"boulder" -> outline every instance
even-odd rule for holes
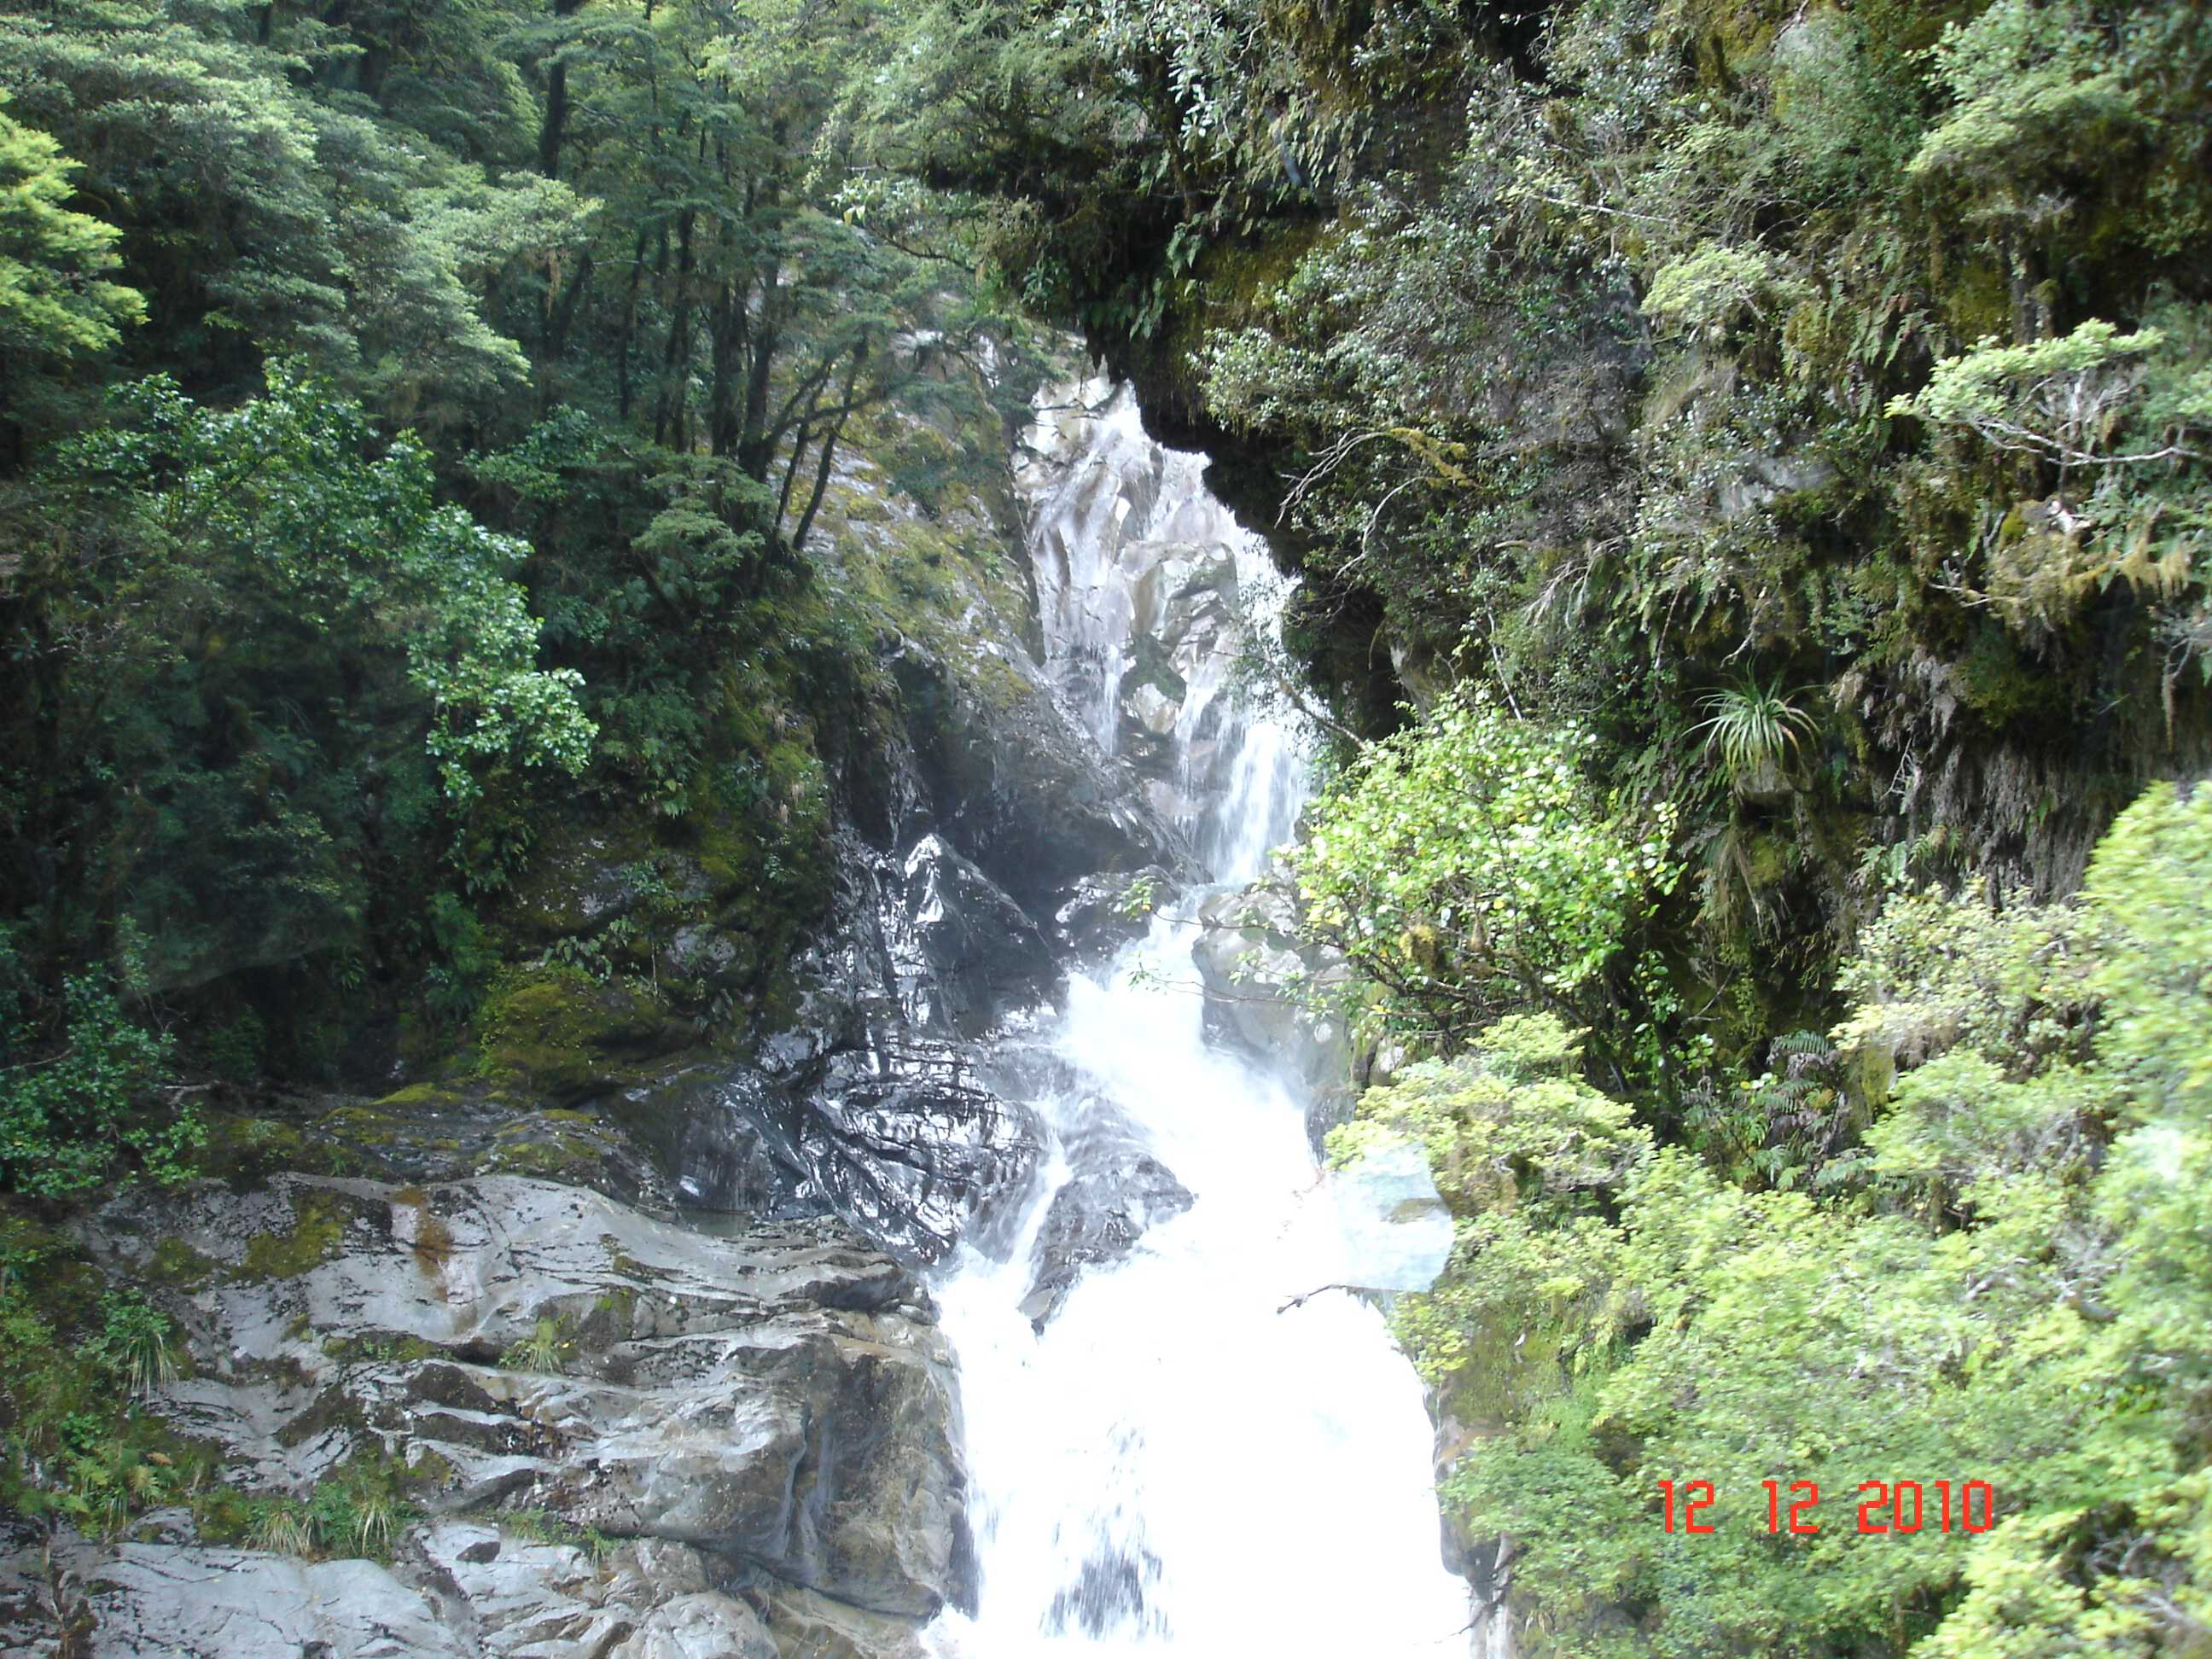
[[[312,1563],[244,1550],[125,1543],[100,1559],[90,1575],[88,1603],[95,1621],[89,1648],[95,1659],[189,1659],[216,1654],[226,1659],[296,1659],[308,1653],[336,1659],[467,1659],[478,1650],[438,1620],[428,1599],[378,1563],[358,1559]]]
[[[887,884],[894,902],[885,907],[885,932],[894,960],[911,965],[902,982],[915,1024],[947,1027],[968,1038],[984,1036],[1004,1010],[1046,1000],[1059,977],[1054,952],[1036,923],[976,866],[935,833],[921,837],[898,861],[896,884]]]
[[[702,1591],[679,1597],[655,1607],[635,1632],[612,1650],[608,1659],[780,1659],[779,1650],[759,1618],[745,1603],[718,1592]]]
[[[117,1277],[147,1277],[157,1248],[185,1247],[208,1265],[198,1285],[157,1293],[189,1340],[193,1365],[151,1396],[149,1408],[224,1449],[227,1477],[253,1493],[303,1498],[349,1462],[398,1460],[418,1521],[395,1543],[392,1561],[316,1564],[198,1543],[132,1544],[88,1572],[93,1610],[115,1652],[602,1655],[629,1641],[642,1654],[777,1652],[758,1613],[722,1594],[740,1582],[808,1593],[908,1633],[949,1601],[973,1601],[965,1480],[953,1364],[928,1296],[907,1270],[832,1218],[757,1224],[714,1237],[653,1219],[590,1191],[507,1176],[409,1189],[369,1181],[281,1176],[252,1193],[212,1182],[116,1198],[81,1227],[84,1246]],[[614,1549],[602,1560],[580,1545],[595,1535]]]
[[[1025,659],[1011,661],[1002,701],[981,695],[919,645],[906,641],[885,664],[898,683],[921,776],[935,809],[937,830],[1025,909],[1043,908],[1055,890],[1086,874],[1160,865],[1188,871],[1192,858],[1185,837],[1148,806],[1127,765],[1108,756],[1064,711],[1041,672]]]
[[[1173,889],[1174,877],[1161,866],[1151,866],[1130,874],[1100,873],[1083,878],[1062,890],[1050,913],[1049,933],[1056,949],[1073,962],[1103,960],[1148,932],[1154,895],[1164,900]]]
[[[1034,1278],[1019,1307],[1041,1332],[1086,1268],[1124,1257],[1149,1227],[1188,1210],[1194,1199],[1164,1165],[1147,1154],[1135,1153],[1126,1163],[1077,1174],[1054,1194],[1040,1228],[1033,1252]]]

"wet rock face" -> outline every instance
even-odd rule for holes
[[[1135,772],[1152,811],[1197,840],[1205,839],[1205,803],[1227,794],[1239,739],[1224,690],[1248,636],[1252,612],[1274,604],[1270,562],[1257,540],[1202,486],[1206,459],[1143,441],[1137,409],[1127,389],[1095,379],[1052,398],[1052,410],[1030,429],[1016,483],[1029,510],[1048,673],[1094,741]]]
[[[1034,1251],[1035,1276],[1019,1309],[1042,1331],[1086,1268],[1125,1257],[1148,1228],[1189,1209],[1194,1199],[1166,1167],[1147,1154],[1137,1154],[1074,1176],[1054,1194],[1039,1231]]]
[[[896,859],[848,836],[840,844],[837,916],[798,964],[804,991],[798,1021],[762,1043],[755,1065],[708,1061],[601,1102],[646,1142],[689,1205],[764,1219],[834,1214],[903,1261],[923,1265],[943,1258],[976,1216],[1027,1181],[1039,1149],[1033,1115],[990,1090],[975,1074],[973,1039],[1009,1008],[1045,1001],[1060,974],[1050,945],[1017,904],[939,836],[927,834]]]
[[[179,1539],[99,1563],[100,1651],[166,1656],[276,1653],[780,1654],[790,1651],[773,1618],[732,1593],[805,1591],[896,1633],[973,1595],[953,1364],[927,1294],[906,1270],[831,1219],[767,1224],[716,1238],[649,1219],[591,1191],[501,1176],[421,1190],[357,1181],[281,1176],[255,1194],[208,1183],[171,1194],[131,1194],[110,1204],[83,1230],[87,1245],[118,1276],[143,1272],[163,1239],[179,1240],[214,1265],[202,1289],[161,1297],[189,1339],[196,1365],[149,1402],[179,1430],[224,1448],[228,1477],[252,1492],[301,1498],[350,1458],[397,1456],[409,1469],[409,1502],[428,1516],[398,1540],[392,1563],[302,1563]],[[543,1510],[622,1544],[610,1562],[501,1530],[502,1516]]]
[[[1003,890],[939,836],[932,833],[914,845],[898,863],[896,884],[886,884],[885,931],[896,961],[921,964],[927,972],[902,971],[901,988],[915,1024],[948,1026],[968,1038],[984,1035],[1004,1010],[1045,1000],[1059,975],[1054,953],[1039,927]]]
[[[772,1221],[830,1213],[903,1261],[924,1265],[942,1259],[981,1215],[1026,1183],[1040,1152],[1033,1116],[981,1084],[964,1049],[896,1030],[870,1046],[809,1056],[783,1078],[759,1070],[707,1066],[636,1091],[608,1109],[629,1115],[641,1133],[656,1140],[688,1206]]]
[[[1157,866],[1127,875],[1100,874],[1082,879],[1066,889],[1052,915],[1048,930],[1054,946],[1070,960],[1082,962],[1103,961],[1148,931],[1152,901],[1174,890],[1172,873]]]
[[[1205,985],[1206,1028],[1210,1033],[1273,1065],[1291,1085],[1314,1093],[1310,1124],[1316,1138],[1347,1109],[1359,1057],[1341,1018],[1310,1011],[1292,988],[1298,984],[1322,993],[1348,981],[1346,966],[1333,953],[1298,944],[1297,899],[1286,887],[1263,882],[1249,888],[1215,894],[1200,906],[1201,927],[1192,954]]]
[[[526,1542],[478,1522],[434,1522],[403,1542],[390,1565],[362,1559],[312,1563],[251,1550],[185,1543],[126,1542],[107,1551],[65,1537],[49,1560],[28,1528],[0,1558],[0,1592],[57,1588],[87,1638],[92,1659],[219,1656],[224,1659],[783,1659],[818,1650],[808,1644],[814,1620],[756,1611],[757,1588],[736,1594],[709,1587],[714,1565],[696,1550],[645,1539],[616,1544],[599,1557],[574,1545]],[[855,1612],[853,1618],[882,1639],[846,1650],[854,1659],[903,1659],[912,1638],[910,1624]]]
[[[1100,871],[1132,871],[1152,864],[1188,868],[1190,858],[1186,838],[1147,804],[1137,779],[1068,717],[1041,672],[1024,659],[1007,660],[1002,701],[996,702],[951,674],[944,664],[909,643],[888,665],[902,692],[917,763],[939,833],[1026,910],[1045,906],[1056,889]]]
[[[1026,1181],[1040,1147],[1028,1112],[1001,1099],[976,1082],[966,1056],[954,1049],[911,1041],[904,1045],[832,1055],[810,1096],[812,1111],[802,1137],[812,1176],[798,1196],[819,1199],[874,1237],[895,1239],[923,1261],[938,1261],[957,1243],[970,1216]]]

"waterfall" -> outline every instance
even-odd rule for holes
[[[1470,1652],[1469,1585],[1442,1565],[1430,1424],[1419,1382],[1373,1305],[1331,1286],[1359,1279],[1354,1240],[1307,1138],[1306,1105],[1258,1063],[1207,1042],[1191,957],[1197,891],[1176,896],[1109,966],[1073,977],[1062,1010],[1000,1041],[997,1084],[1036,1106],[1049,1143],[1044,1173],[995,1252],[969,1245],[936,1289],[961,1363],[980,1584],[978,1613],[941,1615],[926,1638],[935,1659],[1035,1659],[1036,1655],[1181,1654],[1204,1659],[1387,1659]],[[1231,669],[1242,627],[1272,626],[1282,597],[1261,548],[1203,489],[1203,462],[1151,444],[1127,393],[1093,382],[1041,426],[1028,487],[1049,669],[1101,743],[1137,760],[1157,802],[1182,817],[1219,882],[1248,881],[1292,829],[1306,785],[1306,746],[1292,722],[1253,706]]]

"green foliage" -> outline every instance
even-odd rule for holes
[[[1748,675],[1739,684],[1708,693],[1701,702],[1708,716],[1691,731],[1705,732],[1706,748],[1718,753],[1729,775],[1739,783],[1778,766],[1797,751],[1801,738],[1811,736],[1816,728],[1811,716],[1791,702],[1778,682],[1763,686]]]
[[[325,1553],[387,1560],[398,1535],[413,1516],[392,1473],[377,1462],[356,1460],[334,1476],[319,1482],[307,1505],[307,1518],[316,1541]]]
[[[564,1371],[576,1348],[569,1322],[564,1316],[553,1315],[537,1317],[529,1331],[519,1338],[502,1352],[500,1363],[509,1369],[556,1375]]]
[[[2164,343],[2156,329],[2122,336],[2108,321],[2091,320],[2064,337],[2008,346],[1989,336],[1971,353],[1939,361],[1919,393],[1892,400],[1889,412],[1971,428],[1995,447],[2032,454],[2067,468],[2140,464],[2175,459],[2185,453],[2177,443],[2136,455],[2112,453],[2112,437],[2142,382],[2138,362]],[[2174,422],[2212,429],[2212,370],[2200,370],[2187,400],[2172,409]]]
[[[94,1363],[109,1371],[131,1394],[143,1399],[176,1379],[179,1371],[173,1322],[134,1293],[113,1293],[103,1297],[103,1327],[85,1350]]]
[[[1001,474],[1004,436],[1040,374],[1025,323],[969,279],[965,210],[879,165],[905,106],[866,112],[908,59],[905,22],[875,6],[396,7],[373,0],[328,18],[280,5],[256,15],[157,0],[0,8],[0,185],[1,478],[0,859],[15,1019],[58,1028],[61,986],[125,920],[149,939],[150,991],[182,1031],[186,1066],[330,1079],[446,1042],[526,947],[510,922],[553,805],[609,823],[648,811],[660,848],[711,843],[729,931],[758,950],[714,986],[664,984],[664,947],[708,902],[665,903],[635,936],[568,941],[710,1026],[753,1006],[827,896],[828,761],[887,700],[863,622],[816,580],[856,445],[935,515]],[[722,798],[721,778],[750,767],[781,792],[758,811]],[[146,327],[118,338],[140,294]]]
[[[305,1506],[287,1498],[263,1498],[254,1503],[247,1536],[251,1547],[276,1554],[304,1559],[313,1554],[315,1528]]]
[[[523,544],[490,532],[457,507],[436,504],[428,452],[404,434],[373,460],[366,412],[292,362],[269,368],[266,394],[226,412],[199,407],[161,376],[129,388],[118,399],[125,421],[64,446],[56,462],[66,497],[81,510],[117,504],[128,514],[118,530],[137,545],[137,568],[114,602],[141,603],[137,584],[199,580],[216,589],[205,626],[236,626],[245,593],[290,612],[313,635],[397,653],[423,709],[427,746],[448,799],[465,803],[477,793],[476,769],[499,758],[580,771],[595,732],[577,705],[578,674],[536,668],[538,626],[508,573],[527,553]]]
[[[1917,872],[2063,887],[2132,788],[2160,769],[2201,768],[2212,728],[2212,600],[2206,596],[2205,285],[2212,197],[2202,136],[2212,25],[2180,0],[1786,7],[1580,0],[1450,33],[1423,7],[1124,7],[1086,35],[979,21],[1017,76],[983,105],[1013,132],[1045,125],[1065,142],[1043,161],[988,161],[1018,232],[993,245],[1033,288],[1069,297],[1175,421],[1210,422],[1239,507],[1278,525],[1307,579],[1292,635],[1365,736],[1390,728],[1395,705],[1479,690],[1540,724],[1577,724],[1600,736],[1587,769],[1644,805],[1671,805],[1684,842],[1708,853],[1706,903],[1660,919],[1675,985],[1732,983],[1743,1050],[1826,1013],[1826,979],[1866,908],[1869,849],[1911,848]],[[1436,48],[1425,76],[1362,78],[1358,64],[1425,29]],[[1108,114],[1158,143],[1171,191],[1128,171]],[[1818,754],[1790,698],[1751,694],[1802,684],[1820,698]],[[1728,793],[1696,750],[1737,748]],[[1698,704],[1753,664],[1741,698]],[[1242,143],[1273,122],[1278,145]]]
[[[615,1541],[595,1528],[580,1528],[556,1512],[543,1508],[521,1508],[499,1511],[495,1518],[502,1531],[527,1542],[554,1545],[582,1551],[595,1561],[602,1560],[615,1548]]]
[[[1430,1041],[1454,1044],[1500,1014],[1523,1004],[1552,1010],[1622,1041],[1606,988],[1608,973],[1632,956],[1636,935],[1652,903],[1679,880],[1666,815],[1641,818],[1593,788],[1582,770],[1596,739],[1585,731],[1526,722],[1486,702],[1458,702],[1437,709],[1419,727],[1369,748],[1311,811],[1308,838],[1286,854],[1312,937],[1337,949],[1388,994],[1387,1018]]]
[[[107,1178],[119,1154],[133,1155],[145,1175],[171,1183],[191,1175],[192,1154],[206,1141],[206,1130],[196,1106],[188,1101],[164,1104],[155,1095],[169,1077],[174,1044],[169,1036],[137,1024],[123,1007],[104,973],[88,973],[70,978],[64,994],[65,1025],[58,1050],[46,1053],[35,1030],[18,1030],[8,1042],[9,1066],[0,1073],[0,1165],[9,1188],[46,1197],[87,1192]]]
[[[18,346],[57,352],[98,350],[115,344],[120,326],[139,321],[145,313],[143,295],[106,277],[121,261],[112,247],[120,234],[114,227],[68,207],[70,173],[76,169],[50,136],[18,123],[0,106],[0,334]]]
[[[1411,1352],[1460,1421],[1487,1425],[1445,1486],[1471,1529],[1514,1536],[1522,1651],[1624,1655],[1844,1651],[1956,1655],[2168,1652],[2212,1611],[2204,1553],[2203,1407],[2212,1394],[2212,1255],[2204,1109],[2212,1084],[2204,962],[2212,936],[2212,791],[2154,787],[2100,847],[2080,903],[1991,915],[1985,906],[1933,897],[1899,900],[1869,938],[1850,979],[1864,1004],[1839,1033],[1847,1055],[1883,1059],[1865,1078],[1881,1109],[1820,1194],[1747,1189],[1632,1126],[1626,1108],[1527,1055],[1529,1034],[1502,1026],[1455,1066],[1424,1066],[1367,1099],[1334,1149],[1345,1157],[1382,1132],[1419,1137],[1458,1220],[1460,1245],[1443,1280],[1393,1315]],[[1855,1533],[1862,1481],[1986,1480],[1998,1494],[1993,1531],[1923,1530],[1907,1552]],[[1711,1537],[1661,1529],[1659,1480],[1709,1480],[1721,1495]],[[1818,1483],[1820,1535],[1770,1535],[1761,1481]]]
[[[0,1500],[21,1515],[64,1521],[97,1538],[115,1538],[139,1512],[167,1504],[203,1501],[210,1462],[204,1450],[179,1441],[156,1419],[141,1413],[133,1400],[172,1380],[182,1366],[185,1351],[168,1319],[131,1292],[86,1293],[84,1269],[49,1241],[23,1245],[10,1238],[5,1282],[0,1282]]]
[[[1766,251],[1705,246],[1654,272],[1642,309],[1667,329],[1700,338],[1720,339],[1747,313],[1778,315],[1806,296],[1803,286],[1778,276],[1776,256]]]

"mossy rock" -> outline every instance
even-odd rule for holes
[[[465,1109],[471,1098],[464,1090],[450,1085],[434,1082],[422,1082],[406,1086],[379,1099],[369,1110],[391,1115],[453,1112]]]
[[[1971,650],[1956,665],[1956,681],[1964,701],[1993,727],[2003,726],[2021,714],[2047,704],[2066,689],[2063,682],[2046,672],[2035,672],[2002,630],[1992,625],[1978,629]]]
[[[1765,64],[1780,24],[1803,10],[1801,5],[1776,3],[1774,0],[1692,0],[1687,20],[1694,32],[1694,58],[1701,82],[1730,88]]]
[[[343,1145],[307,1133],[301,1124],[288,1117],[264,1115],[216,1113],[208,1115],[209,1139],[198,1161],[200,1171],[239,1188],[258,1186],[276,1173],[289,1172],[336,1176],[374,1174],[374,1161],[357,1156]]]
[[[326,1338],[322,1344],[323,1355],[340,1365],[370,1363],[410,1364],[444,1358],[446,1351],[415,1335],[376,1336],[357,1335]]]
[[[544,1112],[502,1127],[481,1166],[481,1173],[522,1176],[585,1187],[608,1157],[609,1148],[595,1133],[580,1132],[573,1123],[564,1124],[560,1120],[577,1120],[588,1128],[595,1128],[592,1120],[580,1114]]]
[[[153,1253],[143,1270],[148,1278],[164,1285],[188,1293],[197,1290],[216,1274],[219,1265],[175,1237],[164,1237],[158,1241]]]
[[[625,866],[645,860],[653,850],[649,827],[641,812],[634,817],[611,817],[568,820],[547,830],[534,850],[527,872],[500,909],[500,921],[519,939],[541,945],[562,938],[587,933],[621,910],[623,897],[619,872]]]
[[[250,1282],[295,1278],[336,1257],[342,1252],[343,1231],[354,1212],[343,1198],[325,1189],[305,1188],[294,1194],[293,1224],[286,1232],[257,1234],[248,1240],[237,1276]]]
[[[641,1061],[667,1048],[664,1013],[647,998],[623,986],[600,983],[577,968],[558,964],[510,973],[495,985],[477,1018],[479,1075],[501,1087],[562,1099],[573,1099],[622,1079]]]

